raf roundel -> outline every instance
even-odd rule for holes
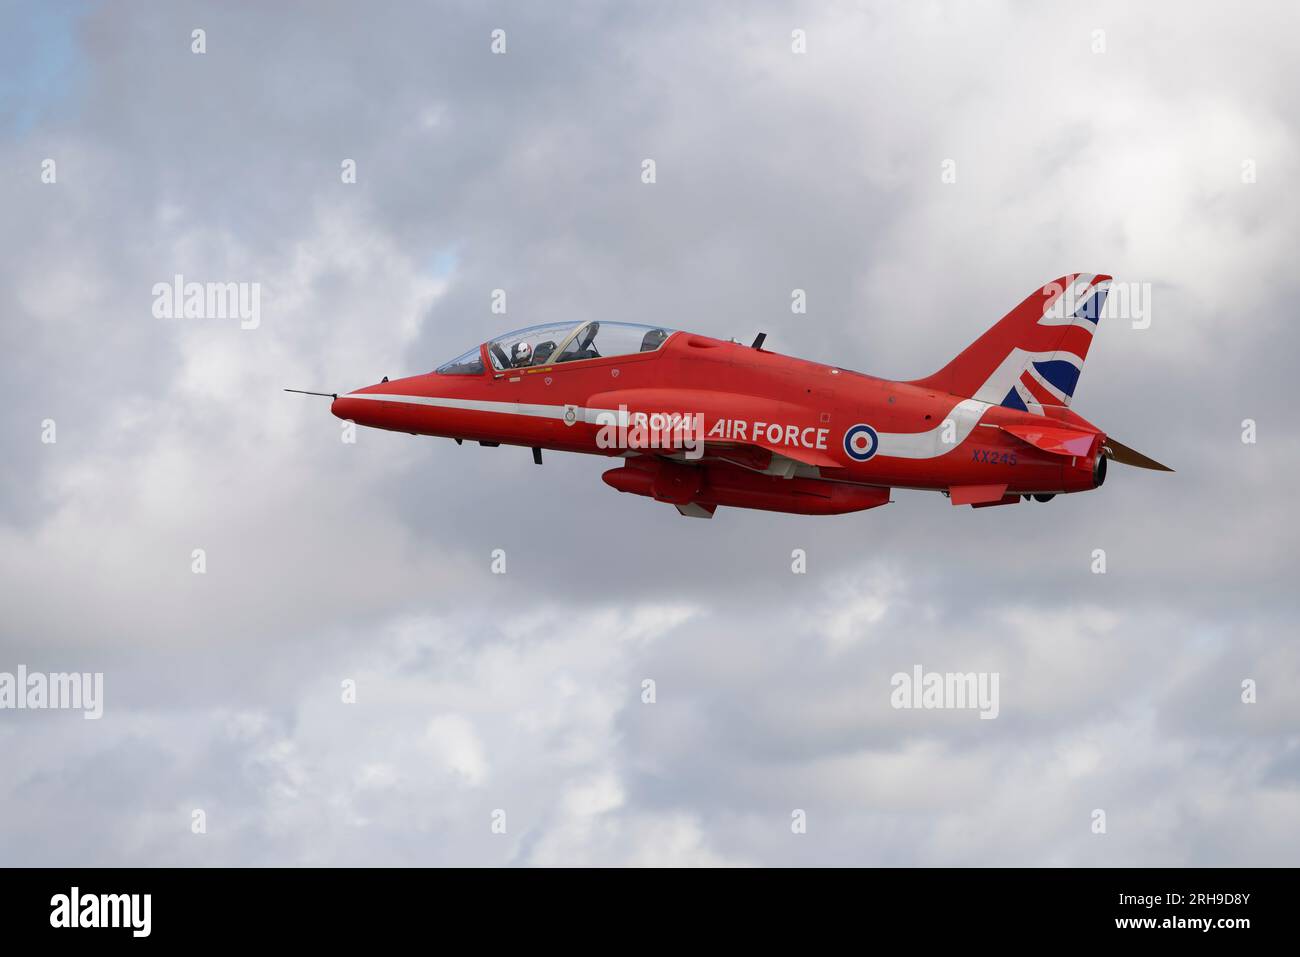
[[[864,424],[857,424],[846,430],[843,443],[846,454],[852,459],[859,462],[867,461],[875,455],[879,446],[879,441],[877,433],[871,426]]]

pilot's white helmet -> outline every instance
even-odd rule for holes
[[[514,346],[512,360],[516,365],[525,363],[531,358],[532,348],[529,343],[525,341],[521,341]]]

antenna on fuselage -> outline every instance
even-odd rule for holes
[[[765,341],[767,335],[765,332],[761,332],[756,337],[752,345],[752,349],[761,349]]]

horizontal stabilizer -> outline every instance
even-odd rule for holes
[[[1106,457],[1119,463],[1147,469],[1171,472],[1174,470],[1122,444],[1108,436],[1103,445],[1103,450]]]
[[[1096,433],[1055,426],[1045,426],[1015,424],[1000,426],[1003,430],[1040,450],[1053,454],[1065,456],[1088,456],[1096,437]]]

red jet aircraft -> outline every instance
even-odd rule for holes
[[[384,382],[334,397],[332,413],[363,426],[496,445],[530,446],[539,465],[543,449],[621,457],[623,461],[602,476],[613,488],[672,504],[682,515],[710,518],[719,505],[803,514],[841,514],[887,504],[892,488],[941,491],[954,505],[991,506],[1093,489],[1104,483],[1107,459],[1144,468],[1173,471],[1112,439],[1068,407],[1105,303],[1110,276],[1070,275],[1038,289],[937,373],[919,380],[891,381],[763,350],[763,334],[750,347],[684,331],[598,320],[533,326],[484,343],[428,374]]]

